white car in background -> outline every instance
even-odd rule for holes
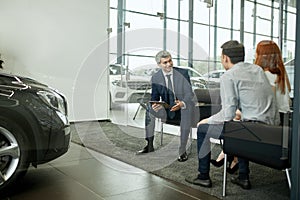
[[[226,70],[222,69],[220,70],[216,70],[210,71],[207,73],[203,74],[203,77],[205,77],[207,81],[211,81],[218,82],[219,84],[220,80],[220,77],[224,74]]]
[[[186,69],[188,71],[190,78],[191,83],[193,90],[199,88],[207,88],[208,82],[206,80],[203,76],[203,75],[199,73],[196,69],[190,67],[184,66],[175,66],[182,69]]]
[[[151,95],[151,85],[150,81],[153,74],[157,72],[161,68],[157,67],[145,67],[145,66],[129,70],[125,67],[118,64],[113,64],[109,66],[110,74],[110,102],[111,108],[118,103],[139,103],[143,99],[150,99]],[[199,88],[208,88],[208,86],[216,86],[215,82],[207,81],[196,69],[185,66],[175,66],[179,68],[188,70],[190,77],[190,79],[193,90]]]
[[[221,76],[225,73],[226,70],[222,69],[220,70],[216,70],[210,71],[204,74],[203,75],[203,76],[209,84],[208,83],[208,88],[219,88],[220,86],[220,80]]]
[[[141,100],[140,99],[145,97],[149,97],[151,93],[151,90],[150,77],[144,76],[135,75],[133,72],[118,64],[113,64],[109,66],[110,74],[109,78],[110,82],[110,101],[111,109],[115,104],[120,103],[137,103]]]

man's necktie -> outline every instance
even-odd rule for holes
[[[170,106],[170,108],[174,106],[175,104],[175,100],[174,96],[172,83],[171,78],[171,74],[167,75],[166,76],[168,80],[168,102]],[[173,112],[169,111],[169,116],[172,120],[175,116],[175,112]]]

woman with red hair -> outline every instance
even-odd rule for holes
[[[268,78],[273,89],[276,95],[277,106],[280,114],[280,119],[282,124],[284,113],[290,112],[290,99],[289,92],[291,91],[291,87],[283,62],[280,49],[276,43],[270,40],[263,40],[257,43],[255,64],[256,64],[263,68],[267,77]]]

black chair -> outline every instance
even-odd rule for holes
[[[191,119],[192,120],[192,124],[190,132],[190,142],[192,145],[192,130],[197,127],[197,123],[201,120],[205,118],[207,118],[221,110],[221,105],[220,90],[219,88],[215,88],[209,89],[200,88],[194,90],[194,95],[195,93],[197,104],[196,102],[195,108],[193,111]],[[165,121],[161,121],[161,146],[163,143],[163,128],[164,124],[179,126],[180,126],[180,120],[169,120]],[[192,146],[191,145],[190,148],[190,152],[192,148]]]
[[[199,115],[198,117],[199,117],[198,121],[210,117],[210,116],[215,114],[221,110],[221,104],[220,89],[218,88],[212,88],[206,89],[200,88],[202,89],[195,89],[194,92],[196,96],[197,100],[197,104],[195,109],[198,111]],[[210,139],[211,142],[214,143],[219,144],[221,143],[220,140],[214,140]]]
[[[291,189],[291,184],[289,172],[289,168],[291,167],[290,158],[290,128],[288,121],[286,119],[289,117],[285,117],[284,126],[280,126],[268,125],[263,123],[257,122],[239,122],[235,121],[225,122],[224,126],[224,130],[223,134],[224,138],[223,150],[225,155],[224,163],[227,163],[227,154],[234,155],[243,158],[247,159],[252,162],[276,169],[281,170],[285,170],[289,187]],[[224,164],[223,189],[223,196],[225,196],[226,188],[226,167]]]
[[[161,135],[161,145],[163,145],[163,140],[164,128],[164,124],[178,126],[180,126],[180,119],[168,119],[166,120],[161,120],[161,127],[160,125],[161,129],[160,131]],[[190,130],[189,138],[190,142],[190,154],[192,150],[192,132],[193,128],[196,128],[196,125],[198,121],[197,120],[197,112],[196,114],[194,109],[191,117],[192,123]]]
[[[164,121],[162,120],[159,121],[161,122],[160,125],[161,130],[160,131],[161,135],[161,139],[160,144],[163,145],[163,141],[164,127],[163,129],[164,125],[165,124],[177,126],[180,126],[180,120],[178,119],[174,120],[170,119],[168,119]]]
[[[218,88],[208,89],[198,88],[200,89],[195,89],[194,92],[196,96],[197,99],[196,110],[198,110],[199,114],[199,121],[203,119],[207,118],[214,114],[215,114],[221,110],[221,106],[220,89]]]

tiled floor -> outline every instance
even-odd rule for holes
[[[77,144],[71,143],[71,147],[67,153],[61,157],[47,164],[41,165],[36,169],[31,168],[18,187],[13,191],[13,195],[6,197],[0,197],[0,199],[15,200],[99,200],[105,199],[108,200],[160,200],[178,200],[201,199],[210,200],[217,199],[199,191],[177,183],[171,182],[126,164],[85,148]]]

